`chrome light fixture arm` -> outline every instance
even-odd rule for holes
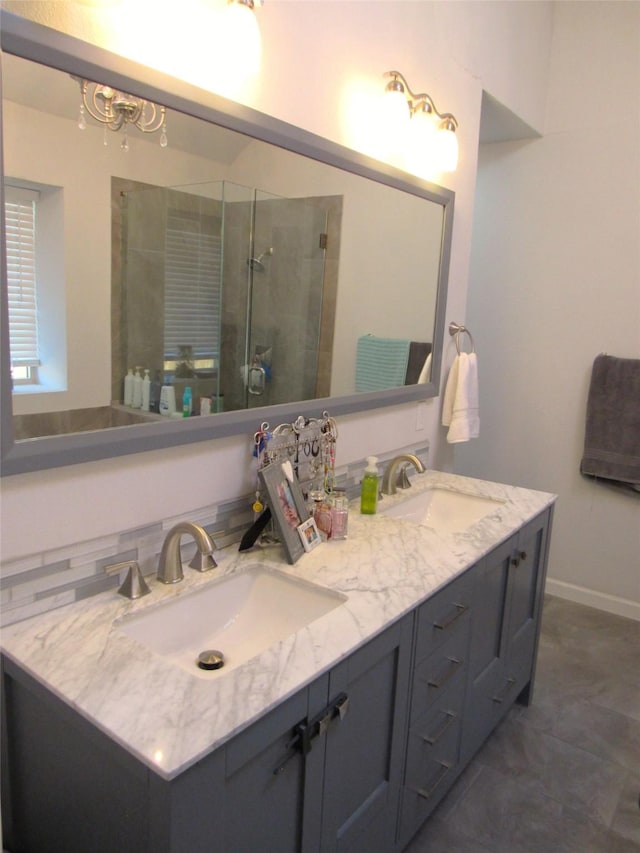
[[[405,78],[398,70],[385,71],[383,76],[392,78],[386,85],[385,92],[392,96],[394,100],[386,99],[389,104],[401,104],[405,102],[410,120],[418,116],[411,132],[412,138],[409,147],[413,153],[408,156],[410,170],[422,170],[421,159],[416,161],[416,145],[424,149],[424,154],[431,159],[432,165],[444,172],[456,171],[458,159],[457,120],[452,113],[440,113],[429,93],[414,93]],[[401,121],[406,114],[401,106],[393,108],[402,112]]]
[[[391,77],[392,79],[387,86],[387,90],[403,92],[407,98],[409,108],[411,117],[421,110],[428,114],[434,114],[442,123],[445,128],[449,130],[456,130],[458,126],[458,122],[454,115],[450,113],[441,113],[437,108],[431,96],[427,93],[414,93],[411,89],[405,77],[398,70],[392,70],[384,73],[383,77]]]

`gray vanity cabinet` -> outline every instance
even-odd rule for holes
[[[532,520],[474,566],[474,598],[468,684],[462,744],[462,761],[468,761],[517,699],[527,704],[530,702],[539,632],[551,513],[550,509]]]
[[[400,620],[234,738],[171,781],[163,780],[9,661],[4,661],[3,804],[4,842],[10,850],[38,853],[237,853],[318,853],[328,851],[387,853],[394,843],[403,756],[413,615]]]
[[[335,666],[171,781],[164,780],[9,660],[3,660],[2,783],[4,844],[9,850],[36,853],[272,853],[389,853],[403,849],[516,699],[527,703],[531,700],[552,509],[546,510],[425,602],[374,637]]]

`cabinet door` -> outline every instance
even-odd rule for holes
[[[462,759],[467,762],[520,694],[528,702],[533,678],[545,573],[550,515],[549,510],[529,522],[520,531],[484,558],[475,568],[475,598],[472,625],[469,680],[462,743]]]
[[[296,735],[296,726],[315,714],[326,703],[327,679],[325,675],[231,741],[226,748],[226,771],[224,808],[220,815],[219,827],[224,829],[211,844],[210,850],[222,853],[293,853],[317,850],[317,838],[319,832],[323,750],[314,746],[306,757],[302,755]]]
[[[351,656],[330,673],[330,697],[342,692],[348,694],[349,704],[347,716],[327,731],[321,845],[321,851],[352,851],[356,853],[388,853],[394,846],[407,716],[409,666],[413,616],[408,616]]]
[[[2,798],[3,842],[8,850],[41,853],[148,853],[155,849],[148,842],[147,811],[148,772],[125,751],[11,662],[3,660],[2,707]]]
[[[517,537],[512,537],[480,561],[474,569],[475,582],[469,662],[469,676],[461,751],[462,761],[466,763],[483,742],[497,722],[502,705],[493,701],[499,691],[509,687],[506,648],[508,633],[509,572],[511,560],[517,545]]]
[[[546,555],[549,532],[548,516],[545,514],[534,519],[522,528],[519,534],[515,553],[511,556],[509,584],[509,617],[507,641],[507,664],[508,676],[514,679],[517,694],[532,678],[538,640],[546,563]],[[526,697],[527,704],[530,700],[530,689]]]

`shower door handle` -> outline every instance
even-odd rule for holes
[[[253,365],[248,372],[248,393],[254,395],[261,395],[264,393],[266,385],[266,371],[262,367]]]

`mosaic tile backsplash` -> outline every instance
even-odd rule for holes
[[[126,560],[137,560],[144,575],[152,575],[157,571],[158,557],[166,534],[177,522],[188,520],[199,524],[212,534],[219,549],[237,543],[253,520],[251,505],[253,498],[253,493],[243,498],[209,505],[183,515],[169,517],[148,525],[81,542],[58,550],[38,553],[2,564],[0,579],[0,611],[2,624],[7,625],[94,595],[118,586],[121,578],[104,574],[106,566]],[[346,489],[349,498],[357,497],[366,462],[364,458],[336,470],[337,486]],[[381,472],[384,464],[399,453],[410,452],[418,456],[426,466],[428,459],[428,444],[416,447],[407,447],[379,454]],[[193,544],[186,539],[184,560],[193,549]]]

